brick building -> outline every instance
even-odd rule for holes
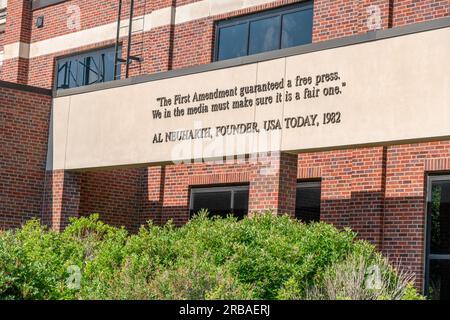
[[[118,29],[119,0],[0,0],[0,106],[1,118],[0,229],[18,227],[29,218],[37,217],[58,231],[66,225],[69,217],[98,213],[103,221],[134,231],[148,219],[162,224],[170,219],[183,225],[197,209],[207,207],[215,214],[233,213],[239,216],[270,210],[276,213],[286,213],[307,221],[321,220],[357,231],[360,237],[371,241],[388,257],[414,272],[418,288],[433,288],[433,296],[440,298],[450,298],[449,274],[450,252],[448,221],[450,217],[450,138],[449,99],[450,69],[448,50],[450,19],[450,0],[135,0],[131,11],[131,0],[123,0]],[[155,98],[161,111],[176,102],[161,99],[182,91],[196,92],[217,81],[239,91],[255,68],[257,81],[269,79],[283,69],[281,86],[287,87],[290,60],[297,58],[305,60],[315,61],[299,69],[315,72],[337,71],[315,79],[332,82],[345,76],[349,80],[337,86],[322,88],[322,95],[336,95],[336,104],[353,104],[338,95],[348,86],[361,108],[370,108],[372,120],[357,120],[375,133],[359,139],[359,128],[325,132],[336,137],[328,144],[319,139],[297,146],[294,132],[278,147],[243,153],[244,157],[229,157],[221,162],[190,156],[174,159],[164,155],[171,152],[159,148],[157,134],[139,145],[140,135],[128,141],[126,134],[133,130],[141,132],[139,109],[133,109],[133,101],[148,93],[149,101]],[[389,104],[382,98],[403,95],[395,101],[400,122],[390,123],[382,106]],[[432,79],[434,74],[440,81],[428,87],[415,78]],[[175,127],[190,127],[192,117],[173,123]],[[322,97],[315,107],[324,109],[331,98]],[[377,106],[387,128],[378,128]],[[129,106],[114,103],[126,95]],[[133,117],[123,117],[122,110],[129,107]],[[401,90],[410,84],[417,96]],[[414,105],[425,102],[423,111],[415,112]],[[177,103],[183,106],[191,98],[187,95]],[[419,118],[425,129],[415,130]],[[371,73],[376,83],[364,81]],[[303,78],[293,77],[301,88]],[[443,48],[429,45],[425,42],[442,44]],[[418,44],[417,51],[404,49]],[[336,62],[335,70],[324,69]],[[141,147],[150,149],[142,157]],[[169,91],[168,87],[181,88],[176,92]],[[129,35],[130,13],[133,26]],[[369,57],[363,65],[363,52]],[[156,120],[149,115],[149,126]],[[391,75],[388,66],[397,68]],[[406,80],[396,79],[401,72]],[[222,94],[234,95],[232,89]]]

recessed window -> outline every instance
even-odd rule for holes
[[[57,64],[57,89],[64,89],[77,87],[111,81],[114,79],[114,47],[111,48],[103,49],[65,58],[58,59]],[[118,78],[120,78],[120,65],[117,65],[117,70]]]
[[[312,39],[312,33],[313,11],[312,1],[307,1],[301,3],[259,13],[218,22],[216,26],[216,45],[215,60],[223,60],[285,48],[311,43]]]
[[[296,193],[296,218],[306,223],[320,221],[320,214],[321,192],[321,186],[320,182],[301,182],[303,183],[298,183]]]
[[[225,187],[191,188],[190,205],[190,212],[191,216],[203,209],[207,209],[211,215],[216,215],[224,217],[231,214],[239,218],[242,218],[246,216],[248,212],[249,188],[248,186],[229,186]]]

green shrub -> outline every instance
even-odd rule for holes
[[[155,226],[151,223],[141,228],[137,234],[131,235],[122,228],[115,228],[99,221],[97,215],[73,220],[63,232],[59,233],[47,230],[34,220],[29,222],[19,230],[0,233],[0,299],[305,299],[309,298],[320,299],[415,299],[420,298],[415,289],[383,259],[369,243],[355,240],[356,234],[349,230],[339,230],[325,223],[303,224],[286,216],[274,216],[269,213],[238,221],[234,218],[208,218],[207,212],[202,212],[184,226],[178,229],[170,223],[164,226]],[[386,291],[377,295],[368,295],[362,285],[367,266],[379,261],[383,262],[383,274]],[[352,278],[354,286],[344,283],[349,270],[360,277]],[[341,290],[334,293],[329,287],[338,286]],[[365,272],[357,273],[362,268]],[[78,284],[78,269],[80,277]]]

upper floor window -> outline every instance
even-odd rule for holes
[[[312,35],[313,9],[312,1],[307,1],[301,3],[259,13],[222,21],[218,22],[216,26],[216,41],[215,60],[222,60],[290,47],[310,43],[312,42]]]
[[[59,59],[57,60],[57,89],[64,89],[77,87],[110,81],[114,80],[114,47],[113,47],[68,57]],[[117,70],[118,78],[120,78],[120,65],[118,65]]]

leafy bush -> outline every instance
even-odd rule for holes
[[[303,224],[286,216],[274,216],[269,213],[238,221],[234,218],[208,218],[207,212],[202,212],[183,227],[177,228],[170,223],[164,226],[155,226],[151,223],[141,228],[138,234],[130,235],[124,228],[114,228],[99,221],[97,215],[72,220],[70,225],[61,233],[49,231],[34,219],[18,230],[0,233],[0,299],[308,299],[417,299],[421,298],[410,284],[411,280],[398,273],[377,253],[372,245],[355,239],[356,234],[349,230],[339,230],[332,226],[324,223]],[[383,291],[369,292],[365,285],[366,269],[375,263],[382,266]]]

